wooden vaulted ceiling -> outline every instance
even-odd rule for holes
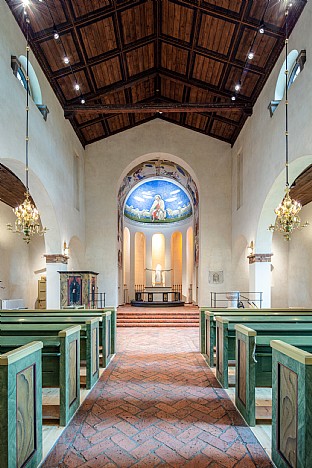
[[[29,10],[31,46],[65,112],[83,145],[102,139],[151,119],[160,118],[233,144],[242,128],[284,45],[286,0],[55,0],[32,0]],[[293,28],[305,5],[306,0],[294,0],[289,15],[289,32]],[[21,0],[6,0],[20,26],[25,32],[25,23]],[[240,81],[242,85],[235,102],[231,100],[235,85]],[[85,110],[79,110],[82,95],[85,100]],[[255,55],[253,60],[248,60],[247,56],[251,48]],[[69,66],[63,63],[65,51],[70,60]],[[259,34],[259,27],[264,22],[265,34]],[[82,94],[74,89],[75,79],[78,83]],[[56,41],[53,36],[56,29],[61,39]],[[174,112],[166,106],[175,104],[176,108]],[[188,104],[194,105],[191,110]]]

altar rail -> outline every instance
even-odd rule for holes
[[[135,301],[138,302],[140,301],[145,302],[167,302],[180,301],[181,296],[180,292],[173,291],[159,292],[153,292],[141,291],[139,292],[135,292]]]
[[[242,292],[238,291],[237,307],[258,308],[262,308],[263,298],[263,292]],[[210,295],[211,299],[211,303],[210,308],[223,308],[228,306],[228,300],[226,296],[229,292],[211,292]]]

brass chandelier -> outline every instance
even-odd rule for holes
[[[7,224],[7,229],[15,233],[23,235],[23,239],[28,245],[32,236],[36,234],[41,235],[45,234],[47,230],[46,228],[41,229],[40,216],[38,211],[31,201],[29,189],[29,164],[28,160],[29,142],[29,94],[30,90],[29,81],[29,53],[30,49],[29,44],[29,19],[26,11],[24,11],[26,24],[27,35],[26,36],[27,40],[26,49],[26,129],[25,160],[26,187],[25,198],[22,204],[12,210],[16,216],[16,220],[14,226],[10,223]]]
[[[289,146],[288,137],[288,63],[288,13],[288,7],[285,12],[286,19],[285,26],[286,31],[285,46],[286,59],[285,64],[285,139],[285,152],[286,160],[285,164],[286,170],[286,183],[284,199],[274,211],[277,216],[275,224],[271,224],[268,229],[273,232],[282,232],[284,237],[288,242],[291,238],[291,235],[294,230],[303,228],[309,225],[308,221],[302,224],[298,213],[301,211],[302,207],[301,203],[295,200],[291,199],[290,195],[289,178],[289,155],[288,150]]]

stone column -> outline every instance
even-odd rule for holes
[[[165,265],[162,267],[166,270],[164,274],[165,276],[165,282],[164,286],[169,287],[173,286],[172,285],[172,278],[171,263],[171,235],[166,235],[165,238]]]
[[[249,260],[249,292],[263,292],[262,299],[263,297],[262,308],[271,308],[271,261],[272,253],[256,253],[247,257]],[[259,304],[257,301],[257,307]]]
[[[60,309],[60,278],[59,271],[67,271],[68,257],[62,254],[45,254],[46,262],[46,309]]]
[[[145,277],[146,279],[146,286],[152,286],[152,278],[153,272],[151,271],[152,269],[152,235],[151,233],[147,233],[145,234],[146,246],[146,263],[145,267],[147,268]]]
[[[135,231],[130,230],[130,271],[129,292],[129,297],[130,301],[135,299]]]

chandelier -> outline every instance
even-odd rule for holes
[[[289,146],[288,137],[288,26],[288,7],[285,12],[286,19],[285,24],[286,35],[285,42],[285,51],[286,55],[285,68],[285,117],[286,115],[285,124],[285,152],[286,160],[285,164],[286,170],[286,183],[284,199],[274,211],[277,216],[275,224],[271,224],[268,229],[273,232],[282,232],[284,237],[288,242],[291,238],[291,235],[294,230],[303,228],[309,225],[308,221],[301,225],[299,213],[303,206],[298,201],[291,199],[290,195],[289,178],[289,163],[288,144]]]
[[[8,222],[7,229],[15,233],[23,235],[23,240],[28,244],[30,241],[32,236],[36,234],[42,235],[46,233],[47,229],[41,227],[39,212],[32,202],[30,197],[29,186],[29,170],[28,157],[29,135],[29,94],[30,90],[29,85],[29,49],[30,51],[29,42],[29,19],[26,10],[24,10],[25,16],[27,34],[26,36],[27,40],[26,51],[26,134],[25,159],[26,187],[25,198],[22,204],[13,209],[16,219],[14,226]]]

